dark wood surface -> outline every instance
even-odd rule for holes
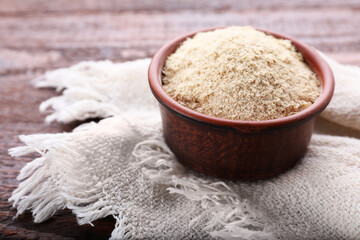
[[[208,27],[230,25],[251,25],[284,33],[297,38],[329,54],[340,62],[360,65],[360,0],[320,0],[306,1],[270,0],[266,1],[254,0],[237,1],[233,0],[210,1],[206,0],[141,1],[137,0],[111,1],[81,0],[76,1],[70,0],[53,1],[39,0],[0,0],[0,239],[108,239],[114,225],[114,220],[110,217],[94,222],[95,226],[78,226],[75,217],[67,210],[62,211],[46,222],[39,224],[33,224],[30,211],[14,220],[15,211],[7,201],[11,193],[19,182],[15,179],[22,166],[33,159],[34,155],[14,159],[8,156],[7,149],[20,145],[17,135],[37,133],[69,131],[77,124],[62,126],[58,124],[44,125],[44,115],[39,114],[38,107],[40,102],[57,94],[51,90],[38,90],[31,87],[30,80],[40,75],[47,70],[70,65],[83,60],[110,59],[116,61],[122,61],[145,57],[151,57],[159,47],[169,39],[192,30]]]

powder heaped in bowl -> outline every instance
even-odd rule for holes
[[[183,42],[174,53],[167,58],[163,71],[163,87],[169,96],[184,106],[204,114],[227,119],[251,121],[276,119],[292,115],[305,109],[315,102],[320,93],[320,83],[315,75],[305,63],[301,54],[296,49],[289,40],[281,40],[249,27],[229,27],[208,32],[201,32]]]

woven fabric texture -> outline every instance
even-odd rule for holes
[[[79,224],[91,224],[94,220],[111,215],[117,220],[111,239],[316,239],[357,239],[360,235],[360,131],[360,67],[344,66],[324,56],[335,74],[336,87],[333,100],[317,122],[315,132],[306,155],[294,168],[273,179],[253,182],[226,181],[204,176],[186,169],[179,163],[163,141],[160,116],[156,102],[149,89],[147,81],[147,70],[150,60],[146,59],[116,64],[108,61],[94,62],[83,62],[71,67],[50,72],[33,82],[36,87],[52,87],[59,91],[64,90],[61,95],[41,103],[40,110],[45,111],[50,108],[53,112],[46,118],[47,122],[56,121],[64,123],[96,117],[105,119],[97,123],[85,123],[70,133],[48,134],[39,134],[19,137],[25,145],[8,150],[15,157],[38,151],[39,157],[28,163],[21,171],[18,178],[21,182],[9,199],[18,210],[18,214],[31,209],[36,223],[50,218],[58,209],[70,208],[76,216]]]

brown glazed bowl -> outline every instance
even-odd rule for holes
[[[290,40],[297,49],[304,57],[306,63],[316,74],[321,83],[321,94],[314,104],[299,113],[286,117],[272,120],[258,121],[244,121],[223,119],[206,115],[184,107],[170,97],[162,88],[162,69],[168,56],[174,52],[182,41],[193,36],[198,32],[210,31],[217,28],[212,28],[186,34],[167,43],[155,54],[151,62],[148,73],[150,87],[155,97],[159,101],[165,141],[180,162],[184,165],[194,170],[210,176],[228,179],[256,180],[270,177],[280,174],[293,166],[302,158],[305,153],[313,132],[316,116],[322,112],[331,100],[334,89],[334,80],[332,72],[326,61],[312,48],[293,38],[267,30],[257,29],[278,38]]]

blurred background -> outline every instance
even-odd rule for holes
[[[285,33],[301,40],[325,52],[330,53],[341,62],[360,63],[360,0],[310,0],[300,1],[278,0],[222,0],[218,1],[200,0],[145,0],[100,1],[92,0],[61,0],[57,1],[37,0],[0,0],[0,72],[11,71],[20,71],[27,67],[31,69],[66,66],[83,60],[98,59],[110,59],[116,61],[121,61],[152,56],[159,47],[171,38],[190,31],[215,26],[238,25],[249,25]]]
[[[95,227],[87,226],[78,226],[75,217],[68,210],[57,213],[55,217],[41,224],[33,224],[31,214],[27,213],[13,221],[14,212],[7,200],[17,183],[16,177],[21,167],[31,160],[32,156],[22,157],[15,160],[8,156],[7,149],[20,145],[17,135],[45,132],[58,132],[71,130],[73,126],[62,126],[58,124],[44,125],[44,116],[39,113],[38,108],[40,102],[56,94],[53,90],[39,90],[32,87],[30,81],[51,69],[69,66],[83,60],[95,60],[108,59],[119,62],[152,56],[165,42],[179,35],[195,30],[209,27],[233,25],[249,25],[288,34],[326,53],[341,62],[360,65],[360,0],[306,0],[302,1],[280,0],[222,0],[218,1],[202,0],[129,0],[115,1],[79,0],[0,0],[0,239],[33,239],[42,238],[61,239],[65,237],[72,239],[107,239],[114,225],[113,219],[109,218],[95,222]]]

